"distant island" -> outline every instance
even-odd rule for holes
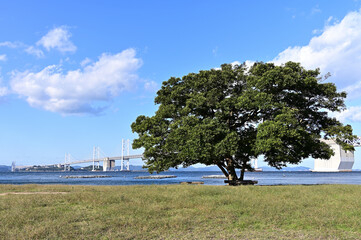
[[[1,165],[0,166],[0,172],[6,172],[11,171],[11,166]]]

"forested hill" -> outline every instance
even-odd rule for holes
[[[0,172],[2,172],[11,171],[11,166],[1,165],[0,166]]]

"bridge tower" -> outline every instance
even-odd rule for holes
[[[114,170],[115,164],[115,160],[109,158],[109,157],[105,157],[107,158],[104,158],[103,163],[103,171],[110,171]]]
[[[328,160],[320,159],[315,159],[314,162],[314,167],[313,172],[345,172],[352,171],[352,168],[354,164],[354,152],[352,151],[346,151],[342,149],[340,145],[337,144],[334,140],[330,139],[328,140],[321,140],[326,143],[331,147],[335,154]],[[353,142],[347,142],[350,144],[354,146],[355,147],[360,147],[361,145],[361,137],[360,137]]]
[[[16,168],[15,161],[12,162],[11,171],[14,172],[16,171]]]
[[[131,155],[130,154],[130,141],[128,138],[126,142],[127,142],[127,156]],[[129,158],[128,158],[126,163],[126,167],[127,171],[130,171],[130,165]]]
[[[97,163],[98,161],[98,165],[97,167],[99,170],[99,166],[100,152],[100,148],[95,146],[93,148],[93,160],[92,171],[95,171],[95,160],[98,160]]]
[[[69,171],[71,170],[70,165],[71,159],[71,155],[67,153],[65,155],[64,167],[64,171]]]
[[[124,171],[124,166],[128,172],[130,169],[129,158],[124,158],[124,152],[126,147],[127,149],[127,156],[131,155],[130,154],[130,140],[128,139],[126,140],[122,139],[122,143],[121,158],[121,166],[120,170],[123,171]]]
[[[262,172],[263,171],[261,167],[260,169],[258,166],[258,158],[255,158],[254,161],[254,171],[257,172]]]

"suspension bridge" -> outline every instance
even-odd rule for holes
[[[121,156],[105,157],[105,154],[101,151],[99,147],[93,147],[93,158],[90,159],[76,160],[73,159],[70,154],[65,154],[65,159],[64,163],[59,165],[64,167],[64,171],[70,171],[70,166],[76,164],[92,163],[92,170],[95,171],[97,167],[99,170],[100,162],[104,163],[103,164],[103,171],[114,171],[115,167],[115,161],[120,159],[120,171],[130,171],[130,165],[129,163],[131,159],[142,159],[144,155],[138,154],[130,155],[130,141],[128,138],[125,142],[123,138],[122,141]],[[126,149],[126,155],[125,152],[125,147]],[[103,157],[100,156],[103,155]]]
[[[71,154],[67,153],[65,154],[65,158],[64,162],[59,163],[55,164],[39,165],[38,167],[45,168],[55,167],[64,169],[64,171],[71,171],[71,165],[79,164],[92,163],[92,171],[96,171],[100,169],[100,163],[102,163],[103,171],[115,171],[115,161],[120,159],[120,171],[130,171],[130,165],[129,163],[131,159],[142,159],[144,154],[136,154],[130,155],[130,139],[126,140],[122,139],[122,143],[121,154],[120,156],[107,156],[103,153],[99,147],[93,147],[93,157],[88,159],[76,159],[71,156]],[[12,171],[16,171],[16,170],[28,168],[34,166],[15,166],[15,162],[13,162],[12,167]]]
[[[120,156],[107,157],[102,152],[99,147],[93,147],[93,157],[88,159],[77,160],[73,158],[69,153],[65,154],[65,158],[64,162],[56,164],[42,165],[39,167],[55,167],[62,168],[66,171],[70,171],[70,166],[76,164],[92,163],[92,170],[95,171],[100,169],[100,164],[102,161],[103,171],[115,171],[115,161],[120,160],[120,171],[130,171],[130,165],[129,163],[131,159],[143,159],[143,154],[137,154],[131,155],[129,154],[130,148],[130,140],[126,140],[122,139],[122,148]],[[318,172],[328,172],[351,171],[354,163],[354,152],[350,151],[344,151],[334,140],[331,139],[327,140],[321,140],[328,144],[333,150],[335,154],[329,160],[319,159],[314,159],[314,169],[311,171]],[[351,141],[346,141],[347,143],[356,147],[361,147],[361,136],[358,136],[355,140]],[[13,162],[12,167],[12,171],[16,171],[18,169],[24,169],[33,166],[15,166],[15,162]],[[254,166],[257,171],[258,168],[256,158],[254,161]]]

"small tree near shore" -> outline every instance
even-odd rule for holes
[[[352,146],[343,141],[355,139],[350,125],[344,125],[334,118],[328,116],[328,112],[341,111],[345,109],[344,99],[346,92],[337,92],[336,87],[333,83],[323,83],[319,70],[307,70],[297,63],[288,62],[280,67],[270,63],[256,63],[248,70],[245,64],[233,66],[229,64],[222,65],[220,69],[214,69],[189,74],[180,78],[173,77],[164,82],[156,97],[154,102],[160,106],[153,117],[149,117],[141,115],[131,125],[132,131],[138,133],[139,137],[133,141],[133,148],[144,148],[145,166],[151,172],[159,172],[181,165],[185,167],[198,163],[209,165],[217,165],[229,181],[243,180],[245,170],[252,171],[251,160],[263,154],[265,163],[279,169],[290,163],[297,164],[307,157],[329,159],[333,153],[332,149],[325,143],[320,138],[332,138],[346,150],[354,150]],[[240,177],[236,173],[236,169],[240,169]]]

